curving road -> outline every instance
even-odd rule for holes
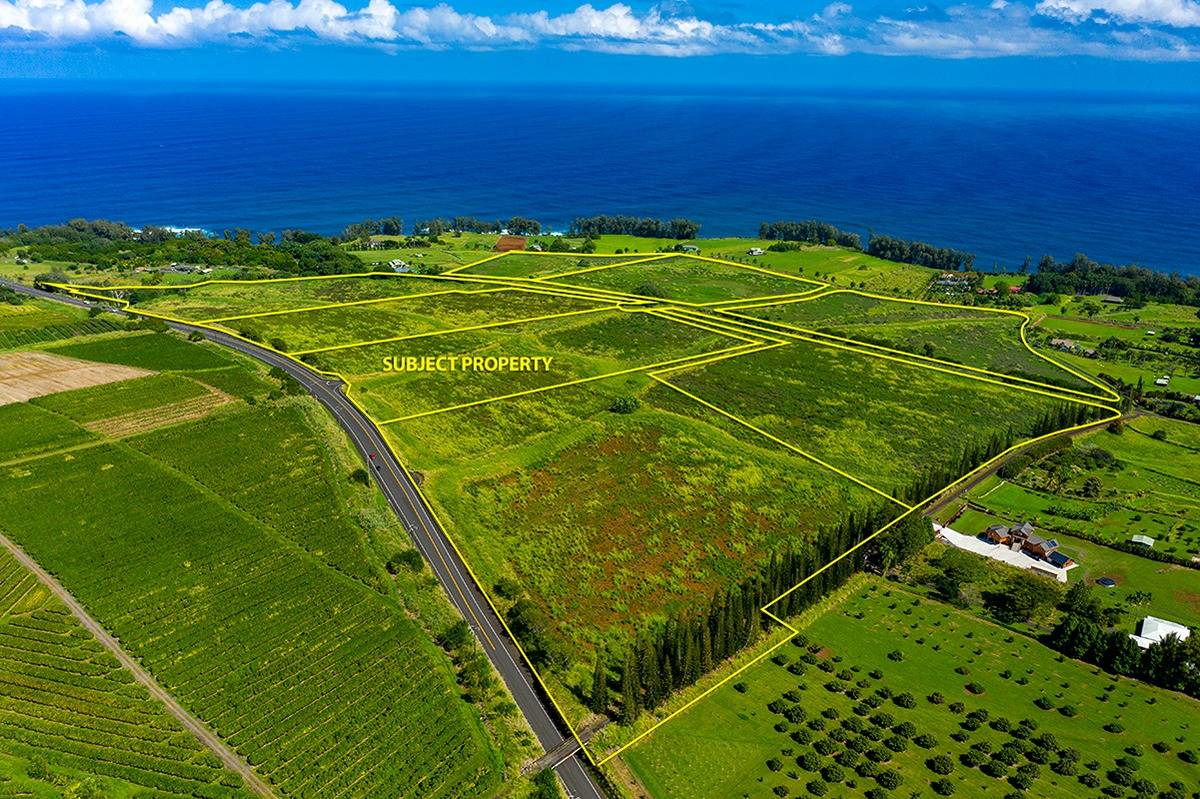
[[[568,753],[554,768],[571,799],[604,799],[604,795],[582,763],[580,753],[569,732],[561,728],[551,702],[544,696],[509,636],[426,505],[406,471],[400,465],[376,428],[343,393],[344,384],[321,376],[290,359],[230,335],[177,322],[170,326],[182,332],[198,332],[209,340],[284,371],[301,383],[331,414],[353,441],[387,500],[464,619],[469,623],[481,646],[499,674],[546,752],[566,745]],[[6,281],[0,283],[29,295],[88,308],[92,303]]]

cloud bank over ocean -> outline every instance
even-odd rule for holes
[[[494,50],[539,48],[675,58],[730,54],[906,55],[953,59],[1013,56],[1080,56],[1139,61],[1200,61],[1200,3],[1196,0],[1039,0],[1035,4],[1006,0],[945,6],[917,4],[868,13],[839,0],[814,13],[792,19],[763,21],[708,18],[685,4],[658,5],[639,11],[621,2],[600,8],[587,3],[563,14],[534,9],[489,14],[460,10],[449,4],[400,8],[388,0],[373,0],[356,8],[331,0],[272,0],[243,6],[220,0],[192,6],[179,5],[156,8],[152,0],[0,0],[0,41],[7,47],[39,48],[116,41],[147,48],[180,49],[215,44],[275,48],[315,42],[390,50]]]

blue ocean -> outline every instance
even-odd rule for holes
[[[436,215],[531,216],[558,230],[575,216],[606,212],[697,219],[704,235],[751,234],[763,220],[817,218],[863,233],[873,231],[974,251],[980,267],[1012,266],[1047,253],[1063,259],[1081,251],[1100,261],[1200,274],[1200,101],[1196,97],[979,94],[820,93],[531,87],[302,87],[138,89],[35,83],[0,84],[0,228],[86,217],[209,229],[306,229],[331,233],[360,218],[398,214],[407,221]]]

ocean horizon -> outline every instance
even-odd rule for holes
[[[458,213],[492,219],[522,214],[560,231],[575,217],[609,212],[696,219],[704,236],[754,235],[761,221],[816,218],[865,235],[872,231],[974,252],[978,269],[1013,267],[1047,253],[1062,260],[1082,251],[1097,260],[1200,275],[1200,158],[1200,102],[1193,95],[862,91],[762,90],[521,86],[351,86],[129,87],[28,81],[0,83],[0,148],[10,155],[0,179],[0,227],[47,224],[80,217],[211,230],[301,228],[329,234],[363,218],[397,215],[407,221]]]

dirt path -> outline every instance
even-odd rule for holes
[[[1,533],[0,543],[27,569],[31,572],[60,600],[66,605],[80,622],[135,678],[153,697],[162,702],[168,712],[222,761],[226,767],[242,776],[247,786],[260,796],[275,799],[274,791],[235,752],[228,748],[212,730],[182,707],[143,667],[122,648],[118,641],[109,634],[103,628],[61,584],[18,546]]]

